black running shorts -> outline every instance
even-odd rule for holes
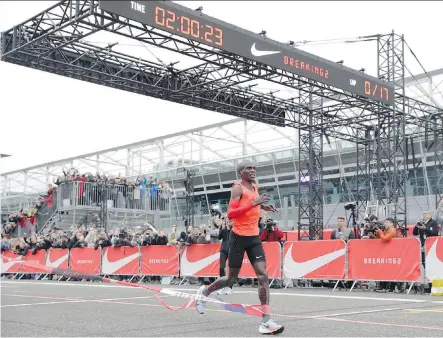
[[[245,251],[248,256],[249,261],[253,264],[259,261],[266,261],[263,246],[259,236],[240,236],[231,231],[229,242],[229,251],[228,260],[229,268],[241,268],[243,261]]]

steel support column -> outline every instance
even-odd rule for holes
[[[404,53],[404,37],[393,33],[378,37],[378,77],[397,84],[396,90],[397,94],[395,101],[394,111],[387,115],[378,114],[377,147],[377,173],[376,177],[377,185],[376,193],[378,201],[383,208],[385,217],[393,217],[396,223],[399,227],[403,227],[407,225],[406,194],[406,187],[408,174],[406,125],[405,78]]]
[[[299,240],[307,237],[311,240],[319,239],[323,239],[323,183],[322,179],[323,171],[323,132],[314,130],[313,126],[318,125],[323,123],[323,114],[318,112],[322,105],[322,99],[309,94],[300,93],[300,105],[304,107],[309,113],[307,119],[303,122],[310,126],[308,130],[300,131],[299,136],[299,174],[298,191],[299,221],[298,232]],[[305,119],[305,115],[300,115],[300,120]]]
[[[185,181],[186,197],[186,212],[185,219],[187,222],[188,226],[192,225],[193,227],[194,223],[195,210],[194,203],[194,181],[195,173],[193,170],[189,170],[185,169],[185,173],[186,177]]]
[[[437,184],[435,185],[434,192],[436,196],[436,210],[443,201],[443,130],[438,130],[438,128],[434,128],[434,149],[435,169],[437,177]],[[443,115],[439,114],[434,114],[432,123],[439,126],[439,127],[443,127]]]
[[[365,130],[363,135],[360,135],[359,139],[356,144],[356,173],[355,180],[352,184],[352,189],[355,193],[357,205],[357,220],[362,221],[365,215],[368,205],[368,203],[371,199],[371,175],[370,177],[371,164],[374,154],[373,150],[374,146],[373,136],[374,137],[373,129],[369,128]]]

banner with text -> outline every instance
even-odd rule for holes
[[[420,281],[421,252],[420,243],[417,238],[400,238],[398,239],[393,239],[388,242],[373,239],[357,240],[350,240],[348,243],[348,279],[352,280],[395,281]]]
[[[141,248],[142,255],[141,264],[141,275],[162,276],[179,276],[179,249],[175,246],[146,246]]]
[[[46,261],[46,251],[44,250],[37,250],[37,252],[33,255],[30,250],[29,250],[26,256],[23,257],[24,261],[32,263],[40,264],[41,265],[45,265]],[[46,271],[38,268],[25,265],[22,265],[21,273],[46,273]]]
[[[69,261],[69,269],[73,271],[82,272],[92,274],[100,274],[101,250],[96,250],[93,248],[74,248],[70,250]]]

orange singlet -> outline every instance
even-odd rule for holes
[[[258,224],[260,216],[260,212],[261,208],[260,205],[257,205],[241,216],[231,220],[233,227],[232,231],[236,234],[240,236],[259,236],[259,229]],[[251,191],[247,188],[243,186],[240,182],[237,182],[232,186],[239,185],[242,187],[242,194],[239,207],[242,207],[251,203],[259,197],[258,188],[256,184],[253,184],[253,191]]]

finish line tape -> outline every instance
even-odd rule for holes
[[[18,264],[36,268],[46,272],[48,274],[61,275],[67,277],[79,279],[86,279],[108,283],[118,284],[124,286],[139,288],[141,288],[175,297],[188,299],[189,301],[182,306],[176,307],[168,305],[160,296],[156,295],[156,299],[169,310],[176,311],[182,310],[194,305],[195,301],[200,300],[207,302],[221,305],[224,310],[232,312],[236,312],[251,316],[260,317],[267,313],[268,305],[252,305],[228,303],[221,300],[203,296],[204,295],[191,294],[165,288],[160,288],[144,285],[126,282],[91,274],[58,268],[50,267],[33,262],[29,262],[18,259],[15,259],[2,255],[2,262],[5,260]]]

